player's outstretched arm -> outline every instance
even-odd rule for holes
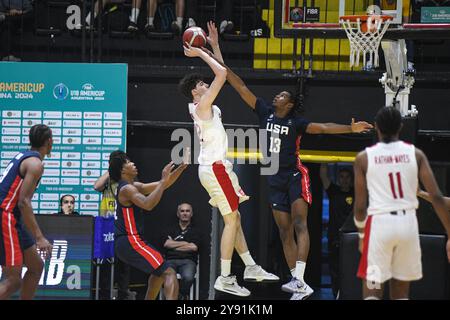
[[[239,94],[249,107],[255,110],[256,100],[256,96],[250,91],[241,78],[232,71],[229,67],[225,65],[220,49],[218,40],[217,29],[214,23],[210,22],[208,25],[208,31],[209,33],[208,42],[211,46],[213,50],[213,53],[206,48],[202,48],[202,50],[215,60],[222,66],[226,68],[227,72],[227,79],[232,86]]]
[[[215,59],[222,64],[224,64],[224,61],[221,52],[219,44],[219,40],[217,28],[214,22],[210,21],[207,23],[208,31],[208,35],[207,40],[213,50],[213,54]]]
[[[355,160],[354,167],[354,184],[355,192],[354,215],[354,220],[355,224],[358,229],[359,239],[359,249],[362,253],[362,247],[364,235],[364,229],[366,221],[367,216],[366,212],[367,212],[368,195],[367,186],[366,176],[367,166],[367,153],[364,151],[358,154]]]
[[[215,77],[208,89],[201,97],[196,110],[197,115],[202,119],[210,119],[212,112],[212,104],[216,98],[224,84],[226,80],[227,72],[225,67],[224,67],[217,61],[207,53],[200,48],[192,47],[189,44],[185,43],[184,48],[184,52],[186,56],[191,57],[199,57],[207,63],[215,74]]]
[[[431,198],[429,193],[423,190],[418,190],[417,195],[419,197],[431,203]],[[450,197],[444,197],[444,200],[446,205],[449,211],[450,209]]]
[[[418,163],[419,173],[419,178],[428,193],[429,201],[432,203],[433,207],[447,232],[447,235],[450,235],[450,215],[443,197],[435,179],[434,175],[431,169],[427,158],[423,152],[420,149],[416,148],[416,158]]]
[[[31,200],[39,180],[44,170],[42,162],[36,158],[28,158],[22,162],[21,167],[24,177],[18,200],[18,206],[23,217],[25,225],[32,234],[36,241],[36,245],[38,250],[43,253],[45,257],[49,256],[53,247],[44,236],[39,227],[34,215]]]
[[[255,95],[253,93],[246,85],[243,80],[228,67],[227,68],[227,79],[228,81],[231,85],[238,93],[245,102],[250,108],[255,109],[256,105],[256,101],[257,99]]]
[[[135,182],[132,184],[137,188],[139,192],[145,195],[149,194],[155,190],[159,183],[159,181],[155,182],[147,183]],[[170,173],[165,189],[169,188],[173,183],[175,183],[182,173],[187,167],[187,164],[180,164],[182,165],[178,166],[175,170]]]
[[[168,163],[162,171],[162,176],[161,180],[157,183],[156,187],[150,194],[146,196],[140,192],[139,192],[138,188],[131,184],[124,187],[121,191],[119,195],[119,201],[122,203],[126,202],[130,202],[139,207],[145,210],[149,211],[153,209],[160,201],[162,197],[164,191],[168,183],[168,180],[174,166],[172,162]]]
[[[333,123],[315,123],[313,122],[308,125],[306,132],[310,134],[333,134],[354,133],[359,133],[366,132],[373,128],[373,126],[365,121],[361,121],[355,122],[353,117],[350,125],[344,125]]]

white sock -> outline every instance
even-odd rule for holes
[[[240,255],[240,256],[243,261],[246,267],[247,266],[251,266],[256,264],[249,252],[250,251],[248,251],[241,254]]]
[[[221,259],[221,276],[226,277],[230,275],[231,271],[231,260],[225,260]]]
[[[154,17],[148,17],[147,20],[147,24],[149,25],[153,25]]]
[[[292,277],[295,277],[295,268],[294,268],[290,270]]]
[[[295,278],[299,280],[304,281],[304,274],[306,266],[306,263],[301,261],[296,261],[295,276]]]
[[[137,23],[138,18],[140,9],[138,8],[132,8],[131,12],[130,21],[136,23]]]
[[[86,24],[89,25],[91,24],[91,20],[90,22],[91,18],[91,13],[89,12],[86,18]]]
[[[377,297],[373,296],[369,296],[365,298],[363,299],[365,300],[381,300]]]
[[[182,29],[182,27],[183,17],[177,17],[176,20],[176,22],[180,29]]]

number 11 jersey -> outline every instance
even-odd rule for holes
[[[418,168],[415,153],[415,146],[401,141],[396,141],[389,143],[384,143],[380,142],[371,147],[366,148],[368,163],[367,173],[366,175],[369,200],[368,215],[382,214],[400,210],[418,209],[418,201],[416,196],[418,185]]]

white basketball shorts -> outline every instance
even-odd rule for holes
[[[240,203],[249,199],[240,186],[237,175],[233,171],[233,165],[228,161],[224,162],[218,161],[210,165],[199,165],[199,178],[202,185],[206,190],[211,198],[209,202],[213,207],[218,207],[222,215],[227,215],[237,210]]]
[[[377,283],[383,283],[392,278],[402,281],[410,281],[422,279],[421,249],[420,245],[417,219],[415,209],[411,210],[402,210],[396,211],[396,214],[389,213],[372,215],[368,217],[365,229],[365,234],[363,242],[363,249],[358,272],[358,277]]]

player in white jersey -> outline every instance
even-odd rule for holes
[[[433,206],[445,228],[448,236],[450,232],[450,215],[446,208],[444,200],[429,165],[427,158],[422,151],[398,139],[402,125],[400,112],[392,107],[384,107],[376,114],[375,123],[379,142],[375,145],[358,154],[356,158],[354,167],[355,175],[355,203],[354,207],[355,223],[358,228],[360,240],[359,248],[362,253],[357,277],[363,278],[363,299],[382,299],[384,283],[390,279],[390,299],[408,299],[410,282],[422,278],[421,252],[416,214],[418,203],[416,195],[419,179],[429,194]],[[447,254],[450,262],[450,241],[447,241]]]
[[[239,203],[249,199],[240,186],[237,177],[232,168],[232,164],[225,158],[228,146],[228,139],[222,123],[220,108],[212,104],[226,80],[227,70],[201,49],[188,46],[186,43],[184,50],[186,57],[199,57],[207,63],[215,74],[214,80],[211,85],[205,84],[200,75],[187,75],[180,82],[180,90],[193,102],[189,104],[189,111],[194,121],[195,129],[199,138],[201,148],[199,158],[199,176],[201,184],[206,190],[211,198],[210,203],[213,207],[218,207],[223,217],[225,225],[221,240],[221,274],[217,279],[213,288],[217,290],[240,296],[249,296],[251,291],[238,285],[235,276],[231,275],[231,259],[235,247],[246,266],[244,273],[244,280],[251,281],[275,281],[280,280],[277,276],[267,272],[260,266],[256,264],[249,252],[241,224],[240,214],[238,210]],[[213,24],[209,23],[208,28],[211,34]]]

